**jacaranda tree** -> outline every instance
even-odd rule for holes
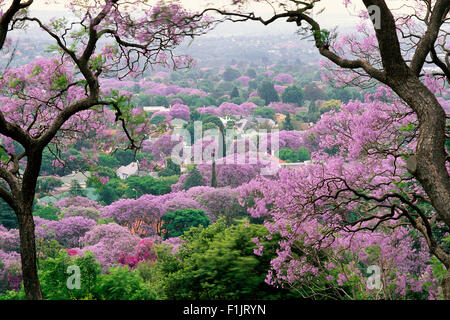
[[[293,1],[265,1],[273,14],[263,17],[250,10],[247,4],[255,2],[262,7],[263,1],[236,0],[229,6],[205,9],[205,13],[218,12],[223,19],[237,22],[256,21],[268,25],[282,19],[296,24],[301,32],[312,38],[319,53],[326,58],[325,66],[333,72],[324,75],[325,80],[367,87],[381,84],[390,88],[400,104],[405,106],[399,115],[415,115],[417,122],[412,121],[406,133],[392,136],[398,139],[414,141],[412,151],[401,155],[387,145],[379,145],[367,153],[369,157],[377,154],[404,160],[403,164],[393,164],[394,172],[384,183],[391,184],[395,182],[400,185],[413,180],[417,182],[416,189],[405,194],[397,189],[375,191],[349,184],[344,189],[355,197],[392,210],[387,214],[370,209],[352,223],[376,221],[375,226],[382,225],[386,220],[398,222],[400,215],[405,218],[403,222],[418,230],[426,240],[429,249],[445,266],[448,271],[442,283],[444,296],[450,300],[450,254],[441,247],[433,234],[433,227],[442,222],[448,229],[450,225],[450,196],[449,155],[445,145],[449,135],[446,108],[449,104],[441,96],[448,90],[445,86],[450,80],[449,49],[448,45],[450,0],[415,0],[403,5],[389,4],[384,0],[343,0],[344,5],[351,9],[352,4],[362,4],[364,9],[359,14],[363,21],[357,28],[357,34],[339,34],[334,30],[323,29],[313,14],[313,9],[320,10],[321,0]],[[347,179],[344,167],[332,175],[333,183],[327,173],[318,175],[323,178],[310,188],[326,187],[336,200],[342,193],[334,194],[332,190],[340,189]],[[337,162],[331,162],[316,170],[326,170]],[[320,196],[314,195],[308,202],[312,205]],[[389,125],[386,129],[391,134],[396,127]],[[398,176],[400,169],[406,170],[402,176]],[[421,207],[424,202],[430,207]],[[374,112],[378,106],[373,104]],[[341,166],[347,166],[344,160]],[[362,157],[359,162],[365,163]]]
[[[136,148],[148,125],[145,121],[138,121],[144,118],[142,110],[133,109],[126,92],[122,93],[118,90],[102,90],[100,83],[102,77],[114,76],[120,79],[130,75],[137,76],[152,65],[161,64],[170,67],[181,67],[189,65],[191,61],[188,57],[174,55],[173,50],[187,36],[191,37],[203,33],[210,24],[201,18],[196,18],[177,3],[161,1],[154,5],[139,0],[127,1],[113,0],[71,1],[68,6],[76,20],[70,21],[64,17],[53,19],[46,23],[26,10],[33,7],[33,1],[22,2],[14,0],[6,11],[1,11],[0,22],[0,45],[5,49],[7,31],[35,25],[54,40],[53,57],[39,59],[21,67],[6,69],[1,78],[0,107],[0,195],[11,207],[17,215],[20,233],[20,246],[24,288],[28,299],[43,299],[36,267],[36,254],[32,206],[44,148],[50,144],[57,146],[63,152],[66,147],[94,132],[99,133],[110,124],[116,122],[122,129],[123,134],[112,140],[127,143],[130,148]],[[13,141],[21,145],[20,151],[14,148]]]

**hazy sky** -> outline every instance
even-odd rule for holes
[[[33,10],[58,11],[65,11],[64,4],[68,1],[57,1],[39,0],[35,0],[32,6]],[[326,7],[326,11],[328,14],[339,15],[344,15],[348,13],[342,3],[342,0],[322,0],[319,4],[320,7]],[[213,1],[201,0],[181,0],[185,7],[194,10],[203,8],[209,3],[213,3],[217,6],[218,5],[227,4],[231,2],[230,0],[217,0]],[[267,6],[262,4],[256,4],[251,7],[257,11],[263,8],[267,8]],[[359,8],[362,8],[362,0],[356,0],[354,1]],[[52,4],[47,4],[50,2]],[[53,2],[57,2],[56,4]]]
[[[344,7],[342,0],[321,0],[314,12],[318,12],[321,8],[325,8],[324,12],[315,18],[323,27],[346,26],[346,27],[356,24],[359,19],[353,15],[364,8],[361,0],[354,0],[350,10]],[[245,29],[242,28],[242,23],[232,27],[234,33],[244,34],[246,32],[254,32],[257,28],[260,32],[275,33],[282,30],[286,31],[290,30],[294,31],[296,29],[295,24],[291,23],[287,24],[281,21],[266,28],[259,23],[247,24]],[[47,15],[55,11],[55,16],[66,10],[64,5],[68,1],[59,1],[35,0],[32,6],[32,10],[45,11]],[[192,10],[200,10],[212,3],[216,6],[220,6],[224,4],[230,4],[232,0],[180,0],[185,7]],[[271,12],[267,5],[254,3],[250,9],[265,17],[269,16]],[[388,5],[400,5],[405,0],[388,0]],[[248,25],[251,30],[246,29]]]

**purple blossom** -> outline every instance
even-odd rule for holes
[[[18,253],[20,244],[19,233],[18,229],[12,229],[8,230],[2,225],[0,225],[0,250],[2,250],[6,252],[17,251]]]
[[[83,252],[88,251],[92,252],[96,258],[101,264],[105,270],[110,267],[118,265],[118,260],[121,254],[130,254],[134,253],[138,244],[141,240],[138,236],[134,235],[125,227],[120,226],[115,223],[108,223],[110,224],[97,225],[90,231],[85,234],[81,241],[84,247],[82,249]]]
[[[97,209],[101,208],[102,206],[98,203],[97,202],[85,197],[76,196],[74,197],[64,198],[64,199],[57,201],[54,205],[57,207],[62,208],[66,208],[72,206],[83,207],[87,208],[91,207]]]
[[[6,252],[0,249],[0,266],[3,265],[3,268],[0,268],[0,292],[4,290],[14,290],[18,291],[21,287],[22,278],[21,267],[21,262],[19,253],[15,252]],[[2,280],[5,280],[6,286],[2,286]]]
[[[292,75],[284,73],[281,73],[272,78],[276,81],[286,85],[291,85],[293,83],[293,79]]]
[[[171,118],[176,118],[188,121],[190,120],[190,111],[188,106],[186,105],[180,104],[176,104],[172,106],[169,113]]]

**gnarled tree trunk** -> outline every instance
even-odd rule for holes
[[[32,205],[27,204],[23,204],[19,205],[18,212],[16,212],[18,218],[20,242],[20,247],[22,270],[22,274],[25,293],[28,300],[42,300],[42,292],[38,276],[36,252],[35,235],[35,227],[32,212]]]

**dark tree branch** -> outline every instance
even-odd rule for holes
[[[429,22],[428,27],[425,33],[421,38],[418,44],[411,63],[411,68],[412,72],[418,76],[421,72],[427,56],[432,51],[437,38],[441,27],[444,22],[445,18],[449,12],[450,6],[450,0],[437,0],[433,9],[431,15]]]

